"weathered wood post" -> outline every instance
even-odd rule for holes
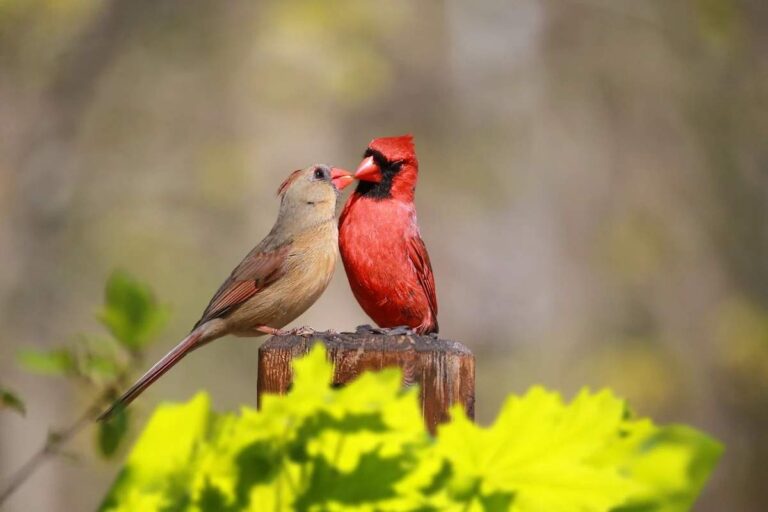
[[[474,408],[475,362],[473,354],[461,343],[427,336],[409,335],[385,335],[365,332],[361,333],[319,333],[310,337],[294,336],[277,336],[269,338],[259,350],[257,391],[259,405],[263,393],[287,393],[292,381],[291,363],[293,359],[306,353],[317,340],[322,341],[327,349],[329,358],[334,366],[333,385],[342,385],[352,380],[365,370],[377,370],[387,367],[396,366],[403,369],[404,385],[419,384],[421,391],[422,412],[428,429],[434,434],[438,424],[447,420],[450,406],[457,403],[462,405],[470,418],[474,418]]]

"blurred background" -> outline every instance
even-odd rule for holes
[[[19,371],[13,355],[23,346],[49,347],[99,327],[92,317],[112,268],[123,268],[151,284],[174,316],[150,355],[157,358],[189,330],[222,279],[271,226],[278,207],[275,191],[287,172],[319,161],[354,168],[371,138],[413,132],[422,169],[417,196],[419,219],[436,274],[442,336],[464,342],[477,356],[477,408],[480,422],[491,422],[506,395],[540,383],[571,395],[582,386],[615,388],[637,412],[664,422],[687,422],[725,441],[726,454],[696,511],[768,511],[768,215],[768,3],[762,0],[537,0],[387,2],[298,0],[0,0],[0,377],[27,399],[28,416],[0,415],[0,478],[9,474],[36,449],[50,427],[68,424],[89,401],[82,389]],[[183,400],[205,387],[221,411],[255,403],[257,341],[228,338],[193,354],[152,388],[135,407],[141,422],[160,399]],[[90,431],[69,446],[78,459],[59,458],[43,467],[7,504],[8,512],[94,510],[118,467],[97,459]],[[354,301],[341,267],[325,296],[295,324],[344,330],[368,321]]]

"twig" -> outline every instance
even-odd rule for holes
[[[45,462],[52,456],[58,454],[61,448],[90,424],[95,421],[107,402],[115,395],[116,390],[121,388],[138,360],[137,354],[132,354],[132,366],[115,377],[114,381],[103,390],[94,401],[74,422],[64,429],[49,432],[43,445],[20,467],[10,476],[8,480],[0,489],[0,506]]]

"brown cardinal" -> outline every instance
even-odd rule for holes
[[[187,354],[211,341],[228,334],[247,337],[285,333],[279,330],[307,310],[325,290],[333,274],[336,262],[338,233],[335,221],[338,192],[353,181],[351,174],[343,170],[322,165],[315,166],[293,172],[277,190],[281,200],[277,219],[269,234],[249,253],[219,288],[189,335],[159,361],[111,406],[99,419],[106,419],[118,407],[126,406]]]
[[[426,247],[420,236],[414,202],[414,196],[418,173],[418,164],[411,135],[374,139],[369,145],[354,177],[361,181],[346,204],[339,220],[339,244],[341,256],[352,291],[362,308],[380,327],[387,328],[406,326],[420,334],[438,332],[437,303],[433,273]]]

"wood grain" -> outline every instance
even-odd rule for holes
[[[454,404],[461,404],[469,417],[474,419],[474,406],[475,362],[473,354],[459,342],[418,335],[387,335],[372,333],[318,333],[310,337],[294,336],[277,336],[269,338],[259,350],[257,393],[259,405],[264,393],[286,393],[290,388],[292,380],[291,360],[307,353],[313,344],[318,341],[323,342],[327,348],[329,360],[334,364],[333,385],[344,385],[366,370],[375,370],[395,366],[403,369],[404,386],[419,384],[421,391],[422,412],[428,429],[434,434],[438,424],[447,420],[449,408]]]

